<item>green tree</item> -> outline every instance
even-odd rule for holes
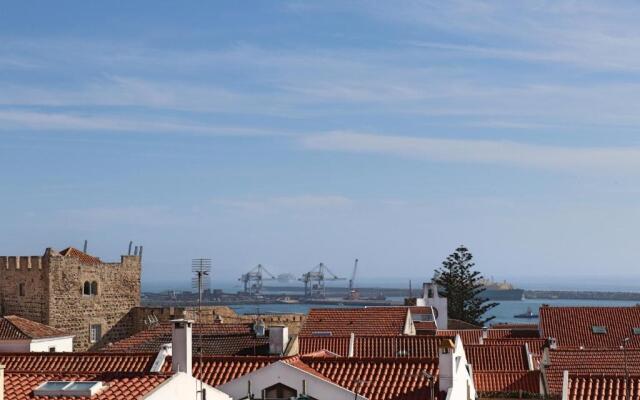
[[[448,318],[458,319],[476,325],[484,325],[495,317],[484,318],[486,312],[498,305],[481,296],[485,289],[482,283],[483,277],[479,271],[474,270],[473,256],[465,246],[461,245],[450,255],[443,262],[441,267],[435,271],[434,281],[443,291],[443,295],[448,299]]]

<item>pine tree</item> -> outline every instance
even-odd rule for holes
[[[461,245],[443,261],[441,269],[437,269],[434,281],[443,290],[443,294],[448,300],[448,314],[449,318],[461,320],[476,325],[482,326],[496,317],[484,318],[486,312],[498,305],[482,297],[482,293],[485,289],[482,283],[483,277],[480,272],[474,270],[475,264],[472,260],[473,256],[465,246]]]

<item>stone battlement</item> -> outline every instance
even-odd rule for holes
[[[0,270],[5,269],[5,270],[12,269],[42,269],[44,264],[43,261],[43,256],[0,256]]]

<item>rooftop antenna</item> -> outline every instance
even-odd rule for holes
[[[209,279],[212,263],[211,259],[205,258],[200,258],[196,259],[192,259],[192,271],[193,275],[192,280],[192,286],[198,290],[198,303],[197,320],[199,327],[199,347],[198,345],[200,367],[202,366],[203,350],[203,330],[201,325],[202,297],[203,290],[210,288]],[[202,380],[200,380],[200,390],[198,390],[198,381],[196,381],[196,399],[199,393],[202,393],[202,399],[205,395]]]

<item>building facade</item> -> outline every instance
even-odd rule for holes
[[[48,247],[43,256],[0,256],[0,310],[3,315],[15,315],[60,329],[75,336],[74,343],[74,350],[85,350],[99,347],[102,343],[126,336],[130,330],[120,322],[132,307],[140,306],[140,296],[141,257],[136,255],[121,256],[120,262],[108,263],[71,247],[58,252]]]

